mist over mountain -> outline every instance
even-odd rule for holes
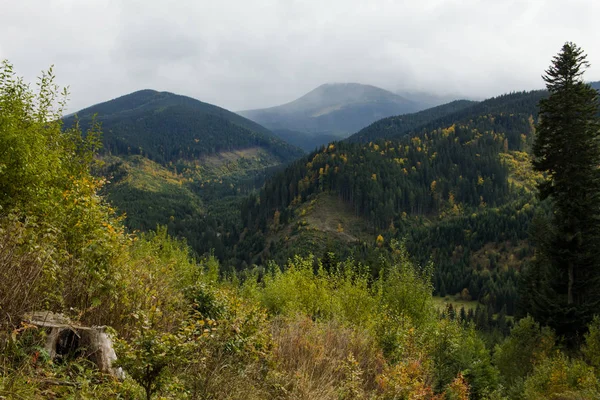
[[[440,94],[431,92],[417,91],[398,90],[393,92],[402,97],[409,99],[414,102],[420,104],[425,109],[431,108],[450,103],[457,100],[465,100],[474,101],[483,99],[474,98],[473,96],[467,96],[459,94]]]

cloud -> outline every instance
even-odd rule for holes
[[[244,0],[198,1],[78,0],[5,0],[0,17],[0,58],[10,59],[19,74],[30,80],[53,63],[61,84],[68,84],[71,89],[71,111],[143,88],[151,88],[184,94],[234,110],[270,106],[293,100],[324,82],[358,82],[376,85],[390,90],[423,91],[442,94],[455,93],[476,97],[487,97],[510,91],[543,87],[540,76],[565,41],[574,41],[588,52],[592,67],[586,77],[591,80],[600,80],[600,34],[595,26],[600,10],[600,3],[594,0],[573,0],[567,3],[559,0],[422,0],[418,1],[384,0]]]

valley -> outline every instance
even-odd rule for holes
[[[527,238],[537,201],[533,194],[540,177],[532,171],[529,156],[538,101],[546,95],[542,90],[504,95],[479,102],[458,101],[410,114],[385,118],[366,127],[343,141],[336,141],[295,160],[278,156],[280,152],[294,147],[278,144],[272,133],[269,140],[277,146],[273,152],[271,145],[249,147],[243,135],[239,144],[228,138],[229,149],[206,148],[195,158],[183,155],[160,162],[154,142],[149,142],[139,155],[103,155],[101,172],[110,181],[104,190],[111,202],[127,216],[126,223],[130,229],[151,230],[163,224],[171,234],[186,239],[198,256],[213,251],[225,270],[234,271],[274,261],[282,265],[296,255],[324,257],[331,253],[340,261],[349,257],[372,266],[391,256],[393,243],[403,242],[414,262],[424,266],[431,261],[435,266],[433,278],[435,293],[442,296],[468,290],[472,298],[497,313],[505,306],[510,316],[517,311],[519,272],[534,254]],[[199,130],[193,143],[203,144],[204,130]],[[106,142],[109,147],[119,131],[114,129]],[[254,128],[254,133],[271,134],[266,128]],[[114,117],[98,115],[99,120],[110,120]],[[251,122],[242,120],[244,126],[254,127]],[[125,140],[121,147],[134,148]],[[373,276],[378,276],[378,267],[374,267]],[[131,108],[138,113],[141,106]]]

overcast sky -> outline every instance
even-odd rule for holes
[[[290,101],[323,83],[332,82],[355,82],[375,85],[390,90],[424,91],[442,94],[456,93],[476,97],[487,97],[510,91],[543,87],[540,76],[565,41],[573,41],[585,50],[592,65],[585,76],[589,80],[600,80],[600,0],[331,0],[171,0],[0,0],[0,59],[8,59],[20,75],[31,81],[52,63],[61,85],[70,85],[72,111],[140,89],[149,88],[183,94],[233,110],[271,106]]]

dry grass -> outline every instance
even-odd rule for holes
[[[433,297],[433,302],[438,311],[441,312],[447,308],[450,303],[454,310],[458,313],[463,307],[467,313],[470,309],[474,311],[479,303],[477,300],[471,300],[469,301],[457,299],[453,296],[447,296],[443,298],[436,296]]]
[[[346,327],[336,322],[318,323],[306,317],[297,317],[293,319],[276,319],[272,326],[272,334],[274,345],[272,356],[276,367],[279,392],[277,397],[291,399],[314,399],[369,398],[368,393],[374,393],[376,388],[376,377],[383,371],[385,364],[383,356],[369,333]]]
[[[219,168],[229,163],[234,163],[243,158],[253,159],[258,157],[265,156],[265,152],[259,147],[249,147],[251,148],[233,150],[231,151],[224,151],[211,155],[205,156],[201,158],[202,163],[208,167],[215,168]]]
[[[363,218],[355,215],[352,207],[345,203],[335,196],[326,194],[318,196],[314,205],[309,205],[307,211],[306,219],[310,228],[325,232],[330,235],[336,236],[341,240],[348,242],[355,242],[360,239],[367,240],[371,238],[367,232],[366,224]]]

